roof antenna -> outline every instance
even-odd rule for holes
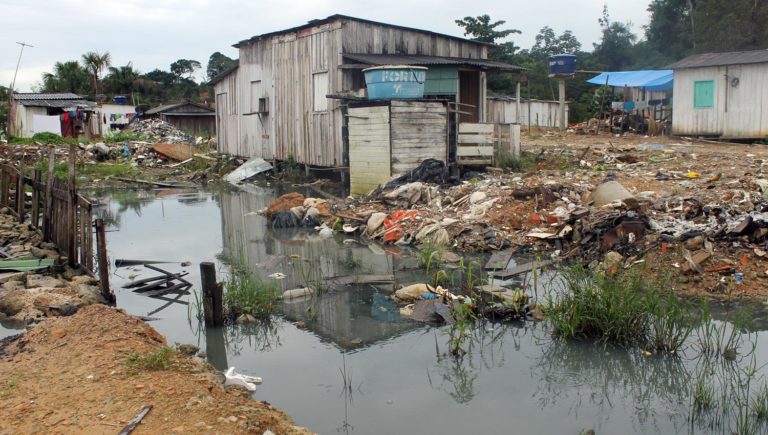
[[[24,48],[27,47],[34,48],[33,46],[24,42],[15,42],[21,46],[19,58],[18,59],[16,68],[14,73],[13,80],[10,86],[10,92],[13,93],[14,88],[17,75],[20,63]]]

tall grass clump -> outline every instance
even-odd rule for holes
[[[512,172],[527,172],[533,169],[536,165],[536,155],[529,152],[521,152],[518,158],[508,151],[498,151],[495,156],[496,166],[500,168],[509,170]]]
[[[230,316],[235,318],[241,315],[245,314],[260,318],[266,318],[270,316],[276,307],[280,296],[280,286],[273,280],[264,280],[256,273],[249,269],[246,265],[240,263],[233,266],[230,273],[225,282],[226,291],[224,297],[225,308]]]
[[[439,268],[443,261],[444,249],[442,245],[436,243],[430,238],[427,242],[420,245],[417,255],[419,266],[424,268],[425,271],[428,275],[433,268]]]
[[[580,266],[574,266],[563,273],[565,291],[556,298],[551,295],[547,296],[547,308],[545,312],[555,335],[568,339],[577,338],[591,338],[619,345],[637,345],[654,350],[675,353],[684,343],[694,328],[696,314],[670,292],[662,289],[663,283],[654,282],[638,272],[628,272],[612,275],[590,271]]]

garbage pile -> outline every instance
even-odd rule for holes
[[[569,146],[545,147],[538,155],[543,157],[523,175],[494,170],[461,181],[445,177],[439,164],[432,162],[361,197],[352,197],[329,203],[329,215],[320,217],[318,228],[328,235],[340,232],[387,244],[420,247],[430,245],[461,253],[504,250],[533,253],[546,260],[579,262],[608,271],[637,266],[677,273],[692,293],[722,295],[742,294],[768,296],[768,177],[763,171],[768,158],[742,152],[738,158],[718,148],[711,152],[684,144],[637,144],[617,146],[609,142],[599,147],[591,144],[581,148]]]
[[[189,142],[193,139],[172,125],[160,119],[153,118],[151,119],[144,119],[132,124],[129,128],[133,133],[150,138],[158,142],[167,143],[176,143]]]

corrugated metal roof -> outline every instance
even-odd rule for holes
[[[84,97],[78,95],[73,93],[14,93],[13,96],[14,99],[19,101],[32,100],[71,100],[84,99]]]
[[[180,102],[159,106],[143,112],[147,115],[151,115],[161,113],[171,109],[187,105],[190,105],[205,109],[206,110],[213,114],[214,110],[210,108],[200,104],[189,102]],[[206,112],[194,112],[202,115]]]
[[[690,56],[667,67],[670,69],[677,69],[718,66],[742,64],[764,63],[768,63],[768,49],[760,50],[729,52],[715,53],[704,53]]]
[[[427,66],[471,66],[483,69],[518,72],[526,70],[521,67],[509,64],[483,59],[460,58],[432,56],[408,55],[368,54],[344,54],[343,56],[352,61],[369,65],[404,65]]]
[[[343,19],[384,26],[408,31],[412,31],[472,43],[491,46],[495,44],[485,43],[455,36],[425,30],[380,22],[358,18],[340,14],[335,14],[323,19],[319,19],[311,20],[306,24],[278,31],[257,35],[245,40],[243,40],[233,45],[233,47],[238,48],[243,45],[273,36],[288,33],[290,33],[317,26],[329,23],[334,21]]]
[[[86,108],[96,108],[96,103],[84,99],[84,97],[71,93],[13,93],[14,100],[18,101],[21,105],[29,107],[40,107],[63,108],[75,107]]]

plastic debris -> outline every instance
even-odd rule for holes
[[[253,392],[257,389],[256,385],[262,384],[262,378],[235,373],[235,367],[231,367],[224,373],[225,377],[225,381],[224,386],[228,386],[233,385],[245,387],[249,391]]]

